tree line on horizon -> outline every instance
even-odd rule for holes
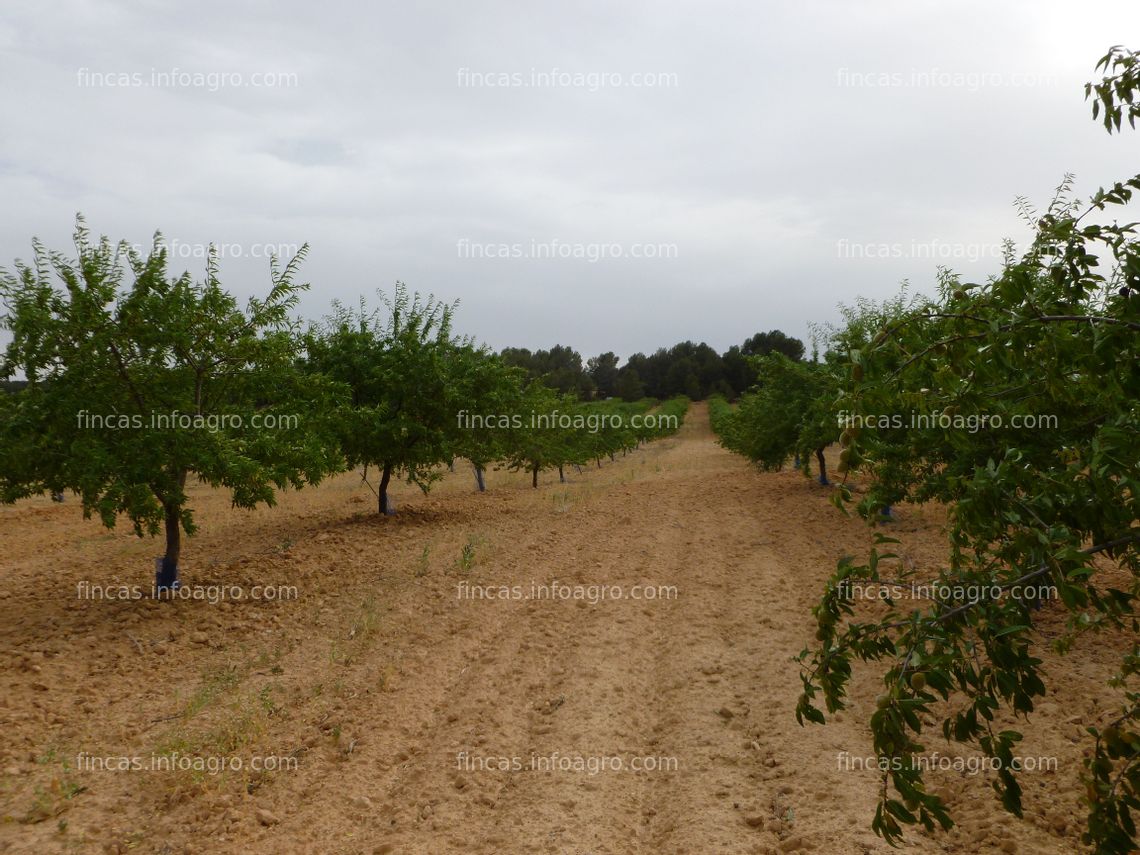
[[[713,395],[735,399],[754,386],[758,379],[754,358],[779,353],[794,362],[802,362],[806,348],[802,341],[776,329],[757,333],[738,345],[732,345],[722,355],[707,343],[681,342],[668,349],[660,348],[651,354],[634,353],[623,363],[612,350],[583,360],[579,352],[568,346],[557,344],[549,349],[504,348],[499,354],[505,363],[523,369],[528,377],[564,394],[575,395],[581,400],[617,398],[631,403],[647,397],[661,399],[684,396],[692,400],[703,400]]]

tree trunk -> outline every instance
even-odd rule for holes
[[[485,488],[484,468],[478,464],[474,464],[475,476],[477,487],[480,492],[485,492],[486,486]]]
[[[558,467],[559,477],[560,483],[565,483],[565,478],[563,466],[561,463]]]
[[[383,468],[378,493],[378,499],[379,513],[383,515],[390,515],[394,512],[391,510],[387,492],[391,477],[393,467],[389,464],[385,464]]]
[[[609,455],[611,462],[615,462],[615,454],[611,451]]]
[[[597,468],[602,468],[602,466],[600,457],[596,457]]]
[[[537,461],[532,463],[532,488],[538,488],[538,483],[539,465]]]
[[[177,494],[172,496],[170,492],[154,490],[156,496],[163,505],[166,542],[165,552],[161,559],[156,560],[155,592],[169,591],[179,587],[179,565],[181,546],[181,520],[180,516],[181,504],[184,500],[184,489],[188,472],[182,471],[177,473]]]
[[[181,541],[181,526],[180,515],[178,506],[168,502],[164,507],[166,545],[165,553],[157,570],[155,583],[156,593],[172,590],[179,587],[179,565]]]
[[[824,447],[819,447],[815,451],[820,470],[819,479],[819,483],[825,486],[829,485],[824,454]]]

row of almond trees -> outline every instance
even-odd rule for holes
[[[939,502],[949,513],[946,567],[911,567],[890,552],[893,539],[876,530],[876,544],[866,559],[842,558],[815,608],[817,646],[803,651],[799,721],[821,723],[846,706],[854,661],[879,662],[883,688],[868,719],[881,777],[873,829],[894,844],[907,824],[950,827],[947,806],[928,784],[922,761],[930,730],[985,755],[1002,805],[1017,816],[1023,812],[1018,768],[1019,718],[1031,726],[1035,705],[1047,692],[1041,648],[1067,654],[1087,633],[1106,632],[1108,649],[1120,649],[1118,668],[1105,687],[1111,704],[1088,718],[1081,800],[1088,814],[1082,843],[1099,855],[1136,852],[1136,813],[1140,808],[1140,619],[1140,334],[1140,241],[1124,210],[1140,187],[1140,174],[1099,190],[1084,204],[1072,198],[1067,178],[1044,213],[1020,204],[1034,239],[1021,255],[1010,246],[1000,272],[986,283],[968,283],[943,270],[935,298],[901,297],[880,306],[864,301],[846,310],[844,326],[830,335],[825,359],[798,367],[776,359],[758,363],[759,386],[733,408],[721,399],[710,406],[722,443],[770,469],[837,440],[842,447],[834,502],[879,524],[883,506]],[[1115,47],[1097,65],[1106,76],[1085,91],[1110,133],[1140,116],[1140,55]],[[877,597],[860,605],[861,591],[915,591],[934,595]]]
[[[86,515],[97,514],[109,528],[125,515],[139,535],[165,533],[166,547],[156,578],[160,589],[177,584],[183,534],[196,531],[186,489],[189,477],[231,491],[234,506],[273,505],[277,491],[316,483],[329,474],[358,466],[378,473],[378,511],[392,512],[389,489],[393,477],[428,489],[458,457],[472,461],[480,489],[489,465],[528,470],[536,487],[539,471],[598,461],[674,430],[680,419],[645,419],[651,403],[580,402],[564,398],[502,363],[493,353],[452,331],[453,306],[412,294],[401,284],[376,307],[336,305],[322,322],[305,326],[293,313],[305,285],[296,279],[305,248],[284,267],[273,261],[269,294],[242,307],[219,281],[216,259],[209,259],[204,279],[170,275],[161,235],[145,256],[126,244],[92,239],[81,217],[77,224],[74,257],[33,243],[33,262],[0,273],[1,326],[13,335],[0,364],[0,380],[23,374],[28,384],[13,394],[0,394],[0,500],[10,502],[46,491],[78,493]],[[685,401],[665,404],[658,415],[683,416]]]

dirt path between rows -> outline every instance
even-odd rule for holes
[[[840,555],[865,553],[870,535],[828,504],[826,492],[793,472],[760,474],[716,445],[699,404],[677,436],[532,491],[520,475],[492,472],[490,493],[477,495],[463,466],[427,498],[406,487],[397,492],[398,517],[377,518],[367,488],[351,473],[252,513],[230,510],[223,495],[199,487],[193,497],[203,531],[185,549],[187,582],[294,585],[295,597],[274,601],[164,603],[81,599],[81,585],[144,585],[155,544],[81,520],[76,506],[35,500],[0,510],[0,652],[3,656],[0,852],[547,853],[863,853],[892,851],[868,830],[878,776],[839,760],[870,753],[863,720],[877,688],[869,673],[856,676],[853,709],[826,727],[799,728],[792,713],[800,683],[793,657],[812,639],[811,602]],[[1058,768],[1026,780],[1027,821],[1018,823],[999,812],[983,774],[938,773],[931,782],[948,796],[961,824],[950,835],[912,835],[903,851],[1063,853],[1075,849],[1079,755],[1071,709],[1050,701],[1026,747],[1060,758]],[[277,758],[278,771],[120,770],[107,761],[172,751],[184,757]],[[909,509],[897,524],[909,560],[937,562],[942,544],[937,513]],[[1114,654],[1103,646],[1078,651],[1080,667],[1057,665],[1062,680],[1083,690],[1091,711],[1106,704],[1100,684]],[[537,585],[555,586],[558,596],[531,597]],[[82,758],[101,757],[102,768],[82,768]]]

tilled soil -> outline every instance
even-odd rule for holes
[[[374,496],[355,473],[282,497],[275,509],[233,510],[224,493],[197,486],[192,496],[200,533],[184,544],[184,581],[192,586],[295,586],[278,600],[233,600],[200,587],[200,599],[156,603],[148,595],[157,543],[83,519],[74,496],[59,506],[39,498],[0,508],[0,648],[4,668],[0,709],[0,852],[299,853],[876,853],[893,851],[869,831],[879,776],[856,759],[872,753],[865,723],[880,685],[871,670],[857,667],[850,709],[825,726],[798,726],[792,713],[801,684],[794,656],[813,640],[810,606],[840,555],[866,555],[870,533],[827,503],[828,492],[795,472],[760,473],[714,444],[704,407],[696,405],[679,435],[559,480],[545,472],[537,491],[526,476],[493,471],[483,495],[462,463],[429,496],[400,485],[396,517],[378,517]],[[1052,692],[1026,725],[1022,755],[1051,759],[1055,767],[1023,773],[1025,820],[1002,813],[990,786],[992,772],[948,769],[929,773],[930,786],[947,796],[958,824],[950,833],[909,833],[903,852],[1071,853],[1079,848],[1081,729],[1111,711],[1115,699],[1105,686],[1124,639],[1084,639],[1065,660],[1044,652]],[[903,560],[934,568],[944,554],[943,515],[936,509],[902,508],[893,526]],[[133,584],[142,590],[138,599],[92,599],[92,592]],[[932,735],[926,748],[963,762],[972,756]],[[1043,642],[1061,626],[1058,608],[1046,605]],[[151,769],[152,757],[172,752],[183,768]]]

